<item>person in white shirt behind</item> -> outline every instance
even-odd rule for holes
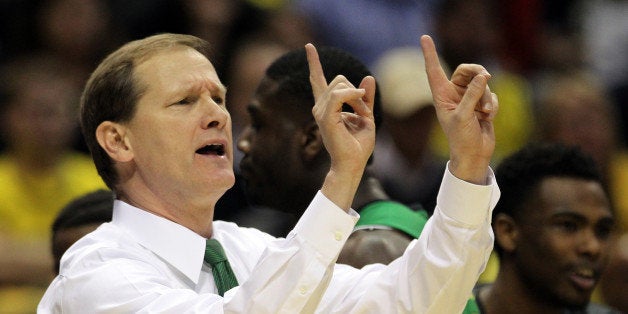
[[[358,270],[335,262],[358,217],[350,206],[375,141],[375,128],[372,110],[375,85],[373,77],[367,76],[357,88],[341,76],[326,82],[314,45],[306,45],[315,104],[312,111],[331,159],[330,170],[320,190],[291,233],[284,239],[278,239],[255,229],[241,228],[231,222],[213,221],[214,206],[223,193],[234,184],[231,121],[224,102],[226,91],[207,56],[208,43],[191,35],[161,34],[128,43],[107,57],[92,74],[84,91],[81,107],[82,128],[99,173],[115,194],[113,219],[77,242],[62,256],[60,273],[50,285],[38,308],[39,313],[60,312],[150,312],[273,313],[287,312],[456,313],[462,310],[492,248],[493,238],[490,229],[490,214],[500,194],[488,165],[495,146],[492,120],[498,109],[497,97],[487,88],[488,73],[481,65],[462,65],[449,81],[440,67],[433,42],[427,35],[421,39],[439,120],[450,141],[451,155],[435,213],[424,229],[424,236],[412,243],[403,256],[387,266],[377,264]],[[206,241],[220,241],[237,280],[237,286],[222,291],[214,281],[212,269],[204,260]],[[349,104],[355,113],[342,112],[342,104]]]

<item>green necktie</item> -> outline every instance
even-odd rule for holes
[[[215,283],[218,289],[220,296],[224,296],[224,293],[234,287],[238,286],[237,280],[231,268],[227,258],[221,245],[216,239],[208,239],[206,242],[206,248],[204,257],[204,261],[208,263],[211,267]]]

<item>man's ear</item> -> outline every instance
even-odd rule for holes
[[[319,128],[316,122],[313,120],[307,123],[302,129],[301,137],[299,142],[302,154],[304,161],[309,162],[313,160],[324,150],[324,146],[321,134],[320,133]]]
[[[126,137],[126,128],[120,124],[109,121],[104,121],[96,128],[96,138],[100,145],[113,160],[120,162],[127,162],[133,159],[133,153]]]
[[[515,250],[517,246],[518,238],[519,234],[518,227],[516,223],[512,217],[506,214],[500,213],[494,218],[493,225],[493,229],[495,234],[496,240],[505,252],[511,252]]]

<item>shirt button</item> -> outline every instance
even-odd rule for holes
[[[299,289],[299,291],[301,295],[305,295],[308,291],[306,286],[301,286]]]
[[[340,231],[336,231],[335,230],[334,235],[336,241],[341,241],[343,237],[343,235]]]

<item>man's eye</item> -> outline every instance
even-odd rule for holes
[[[595,230],[596,234],[599,238],[604,240],[608,239],[613,232],[615,227],[611,224],[604,224],[596,226]]]
[[[212,99],[215,103],[219,104],[219,105],[224,103],[224,99],[223,98],[219,96],[214,96],[216,97],[212,97]]]
[[[573,221],[561,221],[556,223],[557,227],[561,229],[563,231],[570,233],[572,233],[578,230],[578,226],[579,227],[577,223]]]
[[[189,97],[185,97],[187,98],[182,99],[179,101],[174,104],[176,105],[185,105],[190,104],[194,102],[194,99]]]

